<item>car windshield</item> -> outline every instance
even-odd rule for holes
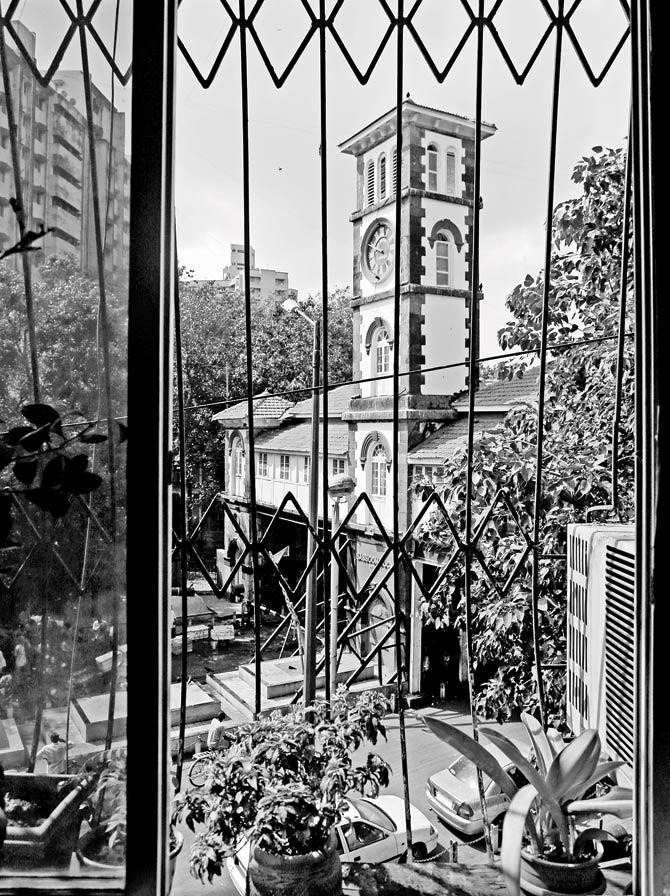
[[[448,767],[448,771],[462,782],[474,790],[477,790],[477,770],[475,765],[464,757],[461,756],[457,759]],[[485,790],[490,786],[491,780],[488,775],[483,774],[483,785]]]
[[[390,817],[377,805],[365,799],[359,799],[350,800],[350,801],[362,818],[378,825],[388,831],[393,832],[397,830],[396,826]]]

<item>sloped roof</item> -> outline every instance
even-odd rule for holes
[[[255,440],[255,450],[309,455],[311,448],[311,423],[306,422],[293,425],[285,425],[278,429],[269,430],[259,434]],[[345,455],[348,450],[349,433],[347,424],[330,422],[328,426],[328,455]],[[320,434],[320,455],[323,455],[323,438],[321,429]]]
[[[522,377],[515,377],[511,380],[495,380],[482,386],[477,392],[475,398],[475,410],[480,411],[503,409],[508,409],[518,402],[535,398],[537,392],[539,373],[539,366],[535,366],[524,371]],[[469,406],[468,392],[464,392],[462,396],[453,402],[453,407],[460,411],[467,410]]]
[[[272,396],[267,391],[260,394],[253,402],[253,410],[254,416],[273,419],[279,419],[294,404],[281,396]],[[245,400],[230,406],[214,415],[212,419],[221,422],[243,418],[247,417],[248,404]]]
[[[350,398],[360,395],[360,384],[347,384],[328,391],[328,417],[341,417],[343,412],[348,410]],[[312,408],[312,402],[311,397],[295,404],[287,414],[287,418],[311,418]],[[320,406],[320,416],[323,417],[323,404],[321,401]]]
[[[427,438],[408,453],[408,463],[416,464],[442,463],[452,458],[462,449],[467,448],[468,438],[468,425],[467,416],[450,423],[447,423]],[[479,439],[485,431],[490,431],[502,417],[502,413],[498,419],[482,421],[475,418],[474,438]]]

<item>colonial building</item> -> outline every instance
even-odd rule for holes
[[[346,527],[351,549],[347,566],[358,591],[385,580],[365,614],[373,643],[389,631],[380,622],[393,617],[392,582],[386,536],[375,519],[392,536],[393,505],[392,466],[398,463],[398,505],[400,533],[408,528],[420,507],[410,488],[413,478],[438,477],[441,465],[466,444],[469,354],[478,352],[478,320],[469,316],[475,122],[467,118],[405,100],[402,111],[402,166],[398,167],[396,153],[396,112],[391,110],[343,142],[339,148],[356,159],[356,200],[353,214],[353,384],[329,392],[328,447],[320,446],[320,485],[324,462],[330,475],[347,472],[357,484],[348,507],[364,492],[370,501],[360,503]],[[284,399],[261,394],[254,402],[256,494],[259,526],[262,534],[289,491],[306,513],[308,507],[311,399],[293,405]],[[225,497],[239,512],[239,521],[248,533],[249,475],[247,406],[245,401],[214,416],[226,429],[227,473]],[[522,381],[488,384],[477,391],[475,432],[494,426],[513,405],[534,390],[534,376],[528,375]],[[286,552],[295,559],[294,582],[304,562],[306,534],[303,517],[291,501],[272,524],[269,550]],[[401,602],[410,626],[410,690],[417,693],[421,686],[422,633],[419,590],[405,576],[401,580]],[[394,271],[396,190],[401,190],[400,277],[400,329],[394,332]],[[393,352],[399,352],[399,455],[393,455]],[[438,575],[434,558],[417,556],[414,566],[428,587]],[[393,667],[392,650],[382,650],[381,660],[390,677]],[[495,134],[494,125],[482,125],[482,138]],[[484,298],[478,283],[478,303]]]

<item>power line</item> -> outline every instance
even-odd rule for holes
[[[616,340],[619,335],[610,335],[560,343],[547,347],[550,352]],[[465,360],[446,364],[411,368],[400,372],[398,376],[403,377],[468,366],[469,361]],[[328,391],[348,385],[355,385],[370,382],[376,382],[393,378],[393,373],[357,379],[344,380],[329,384]],[[475,363],[480,364],[539,353],[540,348],[493,355],[476,359]],[[247,401],[247,396],[224,399],[186,406],[184,410],[196,410],[221,405],[233,405]],[[282,397],[307,393],[314,391],[313,387],[305,386],[301,388],[288,389],[265,394],[262,398]],[[627,332],[625,338],[633,337],[633,332]],[[323,391],[319,386],[317,391]]]

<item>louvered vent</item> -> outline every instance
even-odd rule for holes
[[[587,604],[588,542],[582,535],[572,532],[569,538],[569,547],[570,565],[568,579],[568,623],[567,627],[568,685],[568,701],[571,709],[580,716],[582,725],[586,725],[589,714],[587,675],[588,675],[587,626],[588,621]]]
[[[634,599],[635,565],[634,556],[627,551],[608,545],[606,549],[606,572],[605,577],[606,607],[605,640],[606,660],[605,664],[606,686],[606,735],[608,744],[619,756],[632,764],[633,757],[634,681]]]

